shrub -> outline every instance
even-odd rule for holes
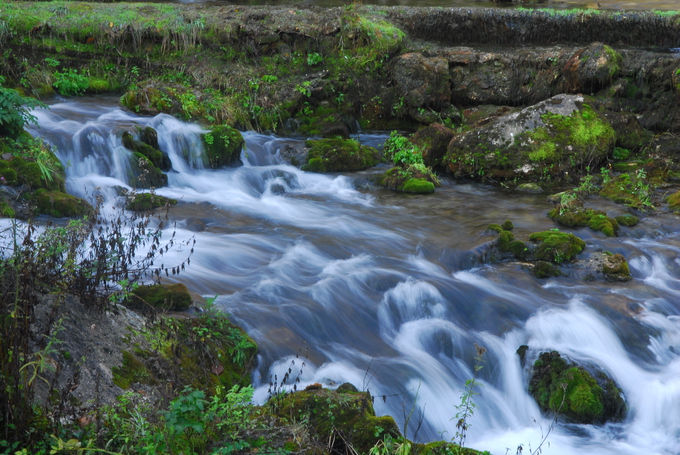
[[[30,112],[30,108],[35,107],[45,107],[44,104],[34,99],[22,97],[16,90],[5,88],[1,86],[5,81],[4,77],[0,76],[0,136],[5,136],[14,139],[18,138],[27,124],[32,123],[36,123],[36,118]]]

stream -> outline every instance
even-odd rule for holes
[[[316,382],[332,388],[348,381],[375,396],[376,413],[393,415],[408,437],[424,442],[456,437],[455,417],[465,383],[474,373],[475,343],[487,348],[465,445],[495,454],[514,453],[521,443],[526,454],[536,449],[551,425],[527,392],[528,369],[522,367],[516,349],[528,344],[527,366],[545,350],[554,350],[592,369],[606,371],[623,390],[629,410],[624,422],[601,425],[557,424],[542,447],[543,454],[680,454],[680,224],[676,215],[660,213],[645,217],[637,227],[623,228],[619,237],[609,238],[584,228],[575,231],[588,245],[582,256],[602,249],[626,256],[634,278],[630,283],[587,282],[572,276],[538,280],[516,262],[488,263],[488,247],[497,235],[486,230],[487,224],[513,220],[516,237],[525,241],[529,233],[556,227],[546,214],[551,207],[544,194],[523,194],[488,185],[445,180],[433,195],[404,195],[373,187],[369,176],[388,167],[343,175],[309,174],[285,163],[278,153],[283,146],[305,140],[247,132],[242,167],[211,170],[201,168],[200,127],[164,115],[144,117],[120,109],[115,96],[53,100],[49,110],[35,110],[39,125],[30,131],[53,144],[68,173],[67,191],[88,199],[97,190],[114,202],[117,186],[125,187],[130,152],[122,147],[121,132],[149,125],[158,131],[160,147],[173,161],[168,186],[157,190],[157,194],[181,200],[172,210],[180,240],[196,236],[196,249],[189,266],[177,279],[207,297],[218,296],[215,302],[252,336],[260,347],[258,367],[253,373],[256,401],[265,402],[271,376],[281,378],[290,367],[298,388]],[[587,203],[614,216],[625,213],[627,208],[593,196]],[[387,134],[360,134],[361,143],[380,146]],[[187,255],[186,247],[170,252],[179,264]]]

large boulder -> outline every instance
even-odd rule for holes
[[[81,217],[91,215],[95,209],[84,199],[56,190],[50,191],[44,188],[40,188],[32,193],[30,193],[25,196],[35,207],[38,213],[48,215],[56,218],[69,217]]]
[[[530,180],[561,179],[570,174],[577,174],[589,167],[594,168],[607,158],[615,143],[615,135],[611,126],[601,114],[593,109],[583,95],[558,95],[540,103],[501,117],[488,124],[458,135],[451,140],[443,162],[455,175],[498,180]]]
[[[584,368],[562,358],[557,351],[541,353],[538,359],[534,364],[529,386],[529,391],[536,401],[543,412],[552,412],[576,423],[588,424],[622,420],[626,412],[626,405],[621,392],[612,379],[602,372],[595,377]]]
[[[612,82],[620,70],[620,64],[622,59],[621,55],[608,46],[598,42],[590,44],[588,47],[576,51],[566,63],[562,71],[562,87],[564,91],[572,93],[582,92],[593,93],[608,84]]]

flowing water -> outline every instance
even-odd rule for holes
[[[302,140],[247,132],[242,168],[203,170],[198,135],[202,128],[166,116],[142,117],[119,109],[113,97],[54,102],[50,110],[35,110],[40,126],[32,131],[54,144],[67,167],[69,192],[88,198],[100,188],[113,201],[116,186],[125,186],[129,153],[121,145],[120,132],[148,125],[158,130],[160,146],[173,161],[168,186],[156,192],[182,201],[173,210],[179,236],[198,240],[191,265],[178,279],[207,296],[218,295],[217,301],[260,345],[259,365],[253,373],[257,400],[266,401],[269,378],[291,369],[302,385],[318,382],[330,388],[348,381],[376,396],[376,413],[393,415],[402,427],[409,420],[407,436],[412,437],[422,410],[423,426],[415,437],[420,441],[454,438],[456,431],[454,418],[466,380],[473,376],[475,343],[487,348],[466,444],[495,454],[514,453],[519,444],[535,449],[551,424],[527,393],[528,374],[515,352],[520,345],[528,344],[528,365],[543,351],[556,350],[592,369],[607,371],[624,392],[629,409],[625,422],[598,426],[557,424],[542,449],[544,454],[680,454],[680,222],[671,214],[650,215],[634,228],[624,228],[620,238],[607,238],[586,229],[577,232],[589,244],[586,253],[601,249],[624,254],[629,260],[634,280],[628,283],[587,282],[575,277],[535,280],[518,262],[488,263],[488,244],[496,238],[485,226],[511,218],[518,238],[555,226],[545,215],[550,208],[543,195],[520,194],[477,183],[444,182],[434,195],[402,195],[372,187],[369,175],[382,169],[345,175],[309,174],[284,163],[277,151]],[[615,215],[625,212],[621,206],[595,199],[588,202]],[[360,135],[361,142],[379,145],[386,135]],[[171,255],[179,263],[188,253],[180,248]]]

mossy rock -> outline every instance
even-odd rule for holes
[[[132,134],[126,131],[122,135],[122,139],[124,147],[133,152],[139,153],[148,159],[154,167],[156,167],[163,171],[167,171],[170,169],[165,165],[170,163],[169,161],[164,159],[163,153],[159,150],[141,141],[135,139]]]
[[[239,131],[227,125],[218,125],[210,127],[211,131],[201,136],[205,148],[207,161],[206,165],[212,169],[219,168],[226,166],[241,164],[240,157],[241,151],[245,143],[243,137]]]
[[[534,258],[538,260],[559,264],[573,260],[585,247],[585,242],[573,234],[561,232],[557,229],[547,231],[537,232],[530,235],[529,240],[537,242],[537,246],[533,253]]]
[[[393,438],[398,438],[401,434],[392,416],[376,417],[374,411],[370,394],[366,392],[354,392],[346,391],[339,393],[332,390],[321,388],[300,391],[273,398],[269,403],[274,414],[283,418],[297,418],[308,415],[308,427],[318,440],[327,441],[335,431],[343,435],[342,442],[337,438],[338,443],[349,444],[359,453],[367,453],[379,441],[389,435]],[[338,447],[344,453],[344,447]]]
[[[140,153],[134,151],[131,160],[129,183],[132,187],[145,189],[162,187],[167,185],[169,178],[146,157]]]
[[[671,195],[666,198],[666,201],[668,204],[669,209],[673,211],[680,211],[680,191],[677,192]]]
[[[630,281],[632,278],[627,261],[622,254],[613,254],[605,251],[602,266],[602,273],[606,280],[611,281]]]
[[[504,230],[501,225],[494,223],[487,225],[487,229],[494,232],[499,233],[499,234]]]
[[[425,179],[421,178],[412,178],[407,180],[402,189],[403,192],[408,193],[422,193],[424,194],[429,193],[433,193],[435,190],[435,185],[431,182]]]
[[[148,211],[168,205],[175,205],[179,202],[175,199],[169,198],[152,193],[137,193],[127,200],[126,209],[132,211]]]
[[[65,193],[58,191],[51,191],[41,188],[25,196],[28,200],[34,204],[38,213],[48,215],[56,218],[69,217],[81,217],[91,215],[95,209],[84,199]]]
[[[419,168],[409,165],[404,166],[396,166],[386,171],[380,178],[378,183],[382,186],[393,191],[415,193],[432,193],[440,183],[437,177],[432,172],[430,168]]]
[[[620,420],[625,413],[626,406],[620,391],[611,379],[602,374],[605,379],[600,381],[607,388],[606,392],[594,377],[583,368],[563,359],[557,351],[542,353],[534,364],[529,386],[529,391],[536,401],[543,412],[554,412],[574,422],[583,424],[602,423],[608,421]]]
[[[615,219],[619,225],[630,227],[637,225],[639,222],[639,218],[633,215],[629,214],[624,214],[626,215],[622,215],[615,217]]]
[[[328,172],[349,172],[363,170],[369,168],[378,164],[380,160],[380,154],[375,148],[362,145],[354,139],[327,138],[318,140],[309,140],[304,144],[310,149],[307,158],[307,163],[300,168],[306,171],[323,173]]]
[[[543,261],[537,261],[533,264],[533,268],[531,270],[532,274],[538,278],[560,277],[562,273],[559,268],[553,264],[549,262]]]
[[[16,186],[18,182],[18,175],[16,170],[9,167],[5,164],[6,168],[0,168],[0,185],[12,186]],[[2,163],[6,163],[6,161],[2,161]]]
[[[560,224],[569,227],[582,227],[587,226],[593,230],[601,232],[610,237],[618,234],[619,228],[618,222],[614,219],[606,215],[606,212],[585,208],[582,201],[575,196],[573,192],[565,192],[555,196],[560,202],[556,208],[549,211],[548,216]],[[560,197],[556,196],[563,195]]]
[[[558,95],[521,111],[503,116],[487,124],[455,136],[448,145],[448,150],[443,162],[456,176],[511,181],[535,181],[549,179],[562,179],[566,175],[577,175],[588,166],[595,167],[606,160],[615,143],[615,134],[608,121],[588,104],[591,100],[581,95]]]
[[[113,383],[122,389],[126,390],[136,383],[150,385],[156,385],[158,382],[140,359],[139,359],[132,353],[128,351],[122,351],[123,362],[121,367],[113,367],[111,370],[113,377]]]
[[[501,225],[502,230],[511,231],[514,229],[514,225],[511,220],[505,220]]]
[[[180,282],[173,284],[160,284],[140,286],[133,291],[126,301],[126,305],[134,309],[146,309],[150,307],[158,311],[183,311],[189,308],[192,303],[192,298],[186,286]]]

